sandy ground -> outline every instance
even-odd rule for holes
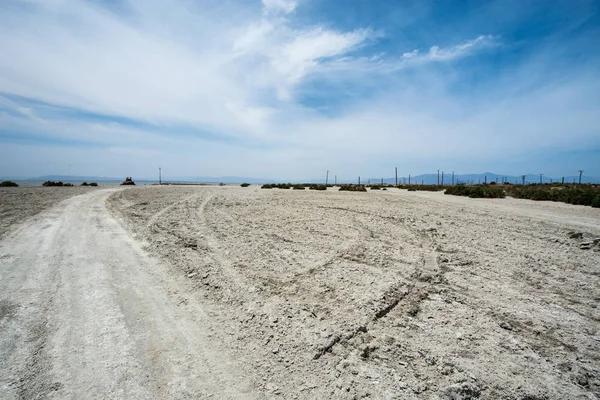
[[[600,209],[511,199],[467,199],[435,193],[412,193],[396,189],[365,193],[322,192],[230,187],[170,187],[99,190],[68,199],[39,213],[40,201],[23,202],[19,216],[0,239],[0,398],[239,398],[524,399],[597,399],[600,395],[600,248],[593,240],[600,237]]]
[[[199,304],[211,317],[211,325],[219,327],[221,338],[240,364],[239,370],[264,397],[298,398],[465,399],[594,399],[600,396],[600,246],[592,240],[600,237],[600,210],[587,207],[512,199],[470,199],[434,193],[412,193],[396,189],[365,193],[264,190],[253,188],[157,187],[116,192],[110,204],[149,253],[156,255],[174,274],[188,278],[180,293],[185,293],[186,305]]]
[[[91,192],[97,189],[93,187],[18,187],[14,188],[0,188],[0,238],[14,225],[22,222],[30,217],[51,207],[63,200],[78,195]]]

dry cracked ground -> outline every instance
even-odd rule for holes
[[[467,199],[435,193],[412,193],[396,189],[363,193],[326,192],[229,187],[171,187],[167,186],[93,192],[67,200],[46,212],[68,212],[68,207],[97,214],[87,227],[105,232],[107,237],[93,237],[86,253],[106,248],[91,265],[111,270],[105,287],[87,302],[92,315],[95,296],[105,303],[100,312],[123,314],[113,322],[124,329],[118,340],[98,339],[91,330],[83,344],[73,332],[71,342],[64,340],[60,321],[47,320],[45,338],[28,353],[0,346],[1,355],[19,353],[6,362],[0,361],[0,397],[17,398],[40,393],[44,397],[75,397],[83,387],[90,398],[120,398],[143,395],[166,398],[437,399],[598,399],[600,390],[600,210],[580,206],[512,199]],[[1,343],[9,342],[8,332],[31,348],[26,327],[43,308],[30,308],[10,297],[0,313]],[[108,380],[100,365],[93,376],[60,373],[94,364],[103,347],[118,354],[104,361],[115,365]],[[11,252],[7,246],[40,224],[43,213],[7,233],[0,243],[0,258]],[[27,372],[41,359],[48,372],[28,377]],[[115,307],[101,295],[117,287]],[[67,276],[72,269],[58,258],[57,267]],[[137,256],[119,267],[123,251]],[[79,354],[77,346],[98,353],[92,358]],[[57,304],[69,303],[51,292],[46,295]],[[78,354],[78,365],[60,351]],[[88,278],[76,275],[67,282],[80,282]],[[58,277],[54,292],[65,290]],[[68,250],[62,257],[73,257],[77,250]],[[85,296],[86,286],[72,291]],[[106,383],[94,385],[95,376]],[[88,382],[85,387],[69,379]],[[14,328],[23,319],[24,329]],[[79,302],[73,294],[67,300]]]

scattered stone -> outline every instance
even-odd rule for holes
[[[579,232],[569,232],[568,235],[571,239],[579,239],[583,237],[583,233]]]
[[[466,383],[456,384],[450,385],[443,389],[442,393],[441,398],[445,400],[467,400],[474,399],[479,397],[481,393],[479,388],[475,385],[470,383]]]
[[[580,249],[585,250],[591,249],[593,246],[593,242],[585,242],[580,244]]]

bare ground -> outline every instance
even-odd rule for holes
[[[440,193],[411,193],[395,189],[379,192],[355,193],[204,187],[151,187],[116,192],[111,199],[112,210],[143,245],[144,249],[162,260],[174,276],[186,277],[176,293],[183,307],[198,307],[208,314],[211,326],[218,327],[219,338],[236,357],[238,370],[263,397],[301,398],[466,399],[592,399],[600,397],[600,245],[600,210],[579,206],[511,199],[482,200],[445,196]]]
[[[93,187],[17,187],[13,188],[0,188],[0,238],[13,226],[23,222],[30,217],[43,211],[55,205],[61,201],[71,197],[91,192],[97,189]]]

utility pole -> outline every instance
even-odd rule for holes
[[[564,184],[564,175],[562,178],[561,184]]]
[[[326,177],[326,185],[328,185],[328,180],[329,170],[327,170]]]
[[[439,187],[440,181],[440,172],[438,168],[437,175],[438,173],[437,180],[437,184]]]
[[[487,175],[485,175],[484,180],[484,184],[488,185],[487,184]]]
[[[444,173],[442,170],[441,179],[441,183],[443,187],[444,181]]]
[[[360,185],[360,176],[358,176],[358,185]]]
[[[337,176],[336,174],[334,179],[336,180],[334,182],[336,183],[334,183],[336,187],[337,185]]]
[[[159,185],[161,185],[161,167],[159,167]]]
[[[525,185],[525,181],[526,175],[522,175],[522,185]]]
[[[542,184],[542,178],[543,174],[540,174],[540,184]]]
[[[452,185],[453,187],[455,182],[454,175],[454,170],[452,173]]]
[[[395,185],[398,186],[398,175],[397,166],[395,169]]]
[[[409,173],[408,182],[409,186],[411,183],[411,176]]]
[[[581,181],[583,170],[579,170],[579,184],[581,184]]]
[[[383,185],[384,178],[382,176],[381,181],[381,185]]]

